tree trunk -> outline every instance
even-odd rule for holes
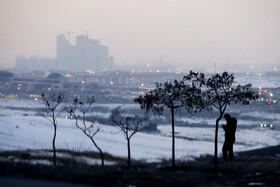
[[[104,156],[102,151],[98,146],[99,153],[100,151],[101,163],[102,168],[104,165]]]
[[[56,130],[57,128],[55,123],[54,126],[54,134],[52,143],[53,145],[53,163],[55,167],[56,165],[56,149],[55,144],[56,134]]]
[[[99,148],[93,139],[94,138],[92,138],[88,135],[85,133],[88,137],[90,137],[91,140],[95,146],[98,150],[100,154],[101,160],[101,165],[103,168],[104,164],[104,156],[102,151],[101,148]]]
[[[222,118],[222,115],[220,115],[219,118],[216,119],[216,123],[215,136],[215,170],[219,169],[218,168],[218,132],[219,122]]]
[[[130,170],[131,166],[131,161],[130,148],[130,140],[128,137],[127,142],[128,156],[128,167]]]
[[[172,167],[175,167],[175,137],[174,122],[174,108],[171,108],[172,122]]]

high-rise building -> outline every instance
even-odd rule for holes
[[[102,46],[98,40],[89,39],[88,36],[82,35],[76,37],[76,45],[71,45],[64,35],[57,35],[57,66],[58,70],[63,70],[72,72],[85,71],[89,70],[99,72],[104,71],[111,70],[112,64],[112,60],[113,58],[109,56],[109,51],[107,46]]]

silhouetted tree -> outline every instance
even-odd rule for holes
[[[123,109],[120,108],[122,107],[118,107],[114,109],[113,108],[110,118],[114,125],[118,126],[124,134],[125,138],[127,142],[128,158],[128,167],[130,170],[131,166],[131,159],[130,142],[133,135],[142,130],[145,126],[144,122],[147,120],[146,116],[135,115],[131,115],[127,114],[127,110]]]
[[[170,110],[171,115],[172,137],[172,167],[175,167],[175,122],[174,120],[175,112],[179,110],[180,108],[185,107],[189,112],[195,108],[201,101],[201,92],[199,88],[194,86],[184,84],[184,81],[172,80],[174,81],[168,81],[163,84],[161,83],[156,83],[156,87],[154,90],[147,92],[143,97],[142,95],[134,99],[135,102],[140,104],[141,109],[145,109],[147,112],[151,110],[154,114],[158,115],[162,115],[163,111],[166,109]]]
[[[56,167],[56,149],[55,145],[57,126],[58,123],[57,119],[58,115],[62,112],[63,108],[59,107],[59,106],[62,102],[64,98],[64,94],[60,93],[61,94],[52,94],[46,95],[42,93],[41,96],[42,96],[42,100],[45,106],[42,110],[42,116],[50,121],[53,126],[54,130],[53,138],[52,142],[53,150],[53,163]]]
[[[93,96],[91,96],[87,98],[86,102],[79,101],[78,98],[74,98],[73,105],[73,107],[72,108],[68,110],[68,112],[75,120],[75,126],[83,132],[91,141],[99,152],[100,154],[101,162],[101,166],[104,166],[104,157],[102,149],[98,146],[94,139],[94,136],[99,132],[100,128],[100,123],[97,127],[95,124],[95,122],[91,122],[86,120],[86,115],[89,110],[94,102],[95,102],[95,97]]]
[[[256,99],[257,97],[251,89],[251,84],[247,84],[242,86],[241,85],[233,86],[234,80],[234,74],[228,74],[226,71],[221,74],[217,74],[213,75],[207,79],[205,77],[203,73],[198,73],[190,71],[188,75],[183,78],[186,80],[192,80],[194,84],[198,84],[205,87],[204,98],[205,102],[203,103],[211,110],[216,109],[219,111],[219,115],[216,120],[215,137],[215,169],[217,169],[217,157],[218,149],[217,145],[218,143],[218,132],[219,122],[222,118],[228,106],[232,103],[236,103],[240,102],[245,105],[249,105],[251,101]]]

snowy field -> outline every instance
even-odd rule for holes
[[[48,120],[40,116],[40,110],[43,105],[39,101],[25,100],[0,100],[0,150],[46,149],[52,149],[52,144],[53,128]],[[206,154],[213,154],[214,150],[214,119],[196,119],[180,118],[176,120],[191,123],[193,119],[196,122],[207,122],[207,124],[213,124],[206,127],[175,127],[176,135],[176,159],[185,160],[200,156]],[[138,133],[131,139],[131,150],[132,158],[149,161],[158,161],[162,159],[171,159],[171,125],[162,125],[158,124],[158,133]],[[233,150],[237,151],[246,150],[268,146],[280,144],[280,136],[279,129],[265,128],[253,128],[249,125],[248,128],[238,128],[236,134],[237,140]],[[97,151],[87,137],[74,126],[74,121],[61,116],[58,121],[57,138],[56,144],[57,148],[79,150],[92,150]],[[126,141],[122,133],[119,129],[111,126],[102,125],[100,131],[95,137],[96,142],[101,148],[105,152],[118,156],[127,157]],[[221,151],[224,135],[222,128],[219,128],[219,153]],[[107,107],[111,109],[120,105],[103,104],[98,106]],[[109,117],[110,114],[101,112],[95,115]],[[133,108],[137,105],[127,105],[126,108]],[[256,122],[242,122],[246,124],[252,124]],[[225,123],[223,120],[221,123]]]

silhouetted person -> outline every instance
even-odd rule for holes
[[[222,125],[223,128],[225,132],[225,139],[222,150],[223,152],[224,160],[228,161],[228,154],[229,152],[229,157],[230,161],[233,161],[233,145],[235,142],[235,134],[237,125],[237,121],[236,118],[232,118],[229,114],[225,114],[224,117],[227,123],[226,125]]]

